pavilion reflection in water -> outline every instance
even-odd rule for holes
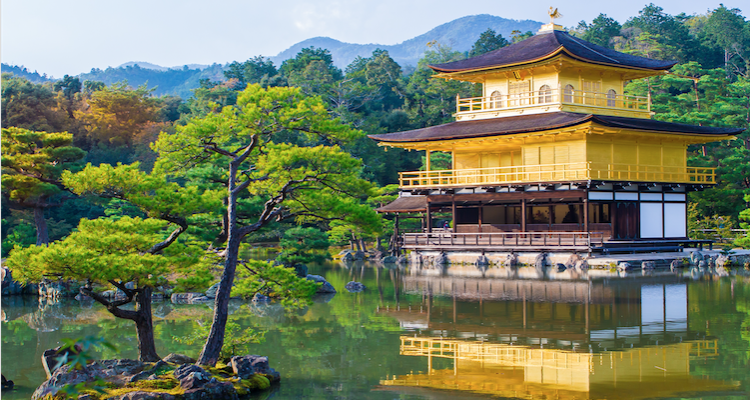
[[[733,384],[690,375],[690,364],[718,356],[716,341],[707,338],[699,326],[691,329],[688,312],[689,297],[687,283],[674,275],[652,278],[647,281],[627,279],[583,280],[553,280],[468,278],[451,276],[427,276],[418,273],[402,275],[398,286],[406,293],[423,295],[421,304],[388,304],[380,311],[398,319],[403,329],[412,330],[415,334],[401,337],[400,355],[426,357],[425,372],[416,372],[380,381],[384,386],[410,386],[468,391],[515,398],[608,399],[653,398],[711,391],[731,391],[737,389]]]
[[[653,398],[698,392],[731,390],[737,387],[724,382],[690,376],[690,360],[718,356],[715,340],[702,340],[597,353],[580,352],[478,341],[445,339],[437,337],[417,337],[401,336],[400,354],[408,356],[421,356],[427,358],[426,373],[413,373],[380,381],[384,386],[407,386],[468,391],[515,398],[596,399],[630,399]],[[453,363],[453,369],[433,369],[432,365],[435,358],[451,359]]]

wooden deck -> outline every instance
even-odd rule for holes
[[[468,250],[472,251],[483,250],[501,251],[524,250],[562,250],[585,251],[598,247],[603,247],[606,239],[610,235],[600,232],[513,232],[491,233],[460,233],[441,232],[437,233],[407,233],[402,235],[402,248],[417,250]]]

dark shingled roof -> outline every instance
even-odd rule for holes
[[[620,117],[566,112],[553,112],[518,116],[466,121],[460,121],[408,131],[368,136],[372,139],[382,142],[419,142],[452,139],[475,138],[533,132],[579,125],[590,121],[610,127],[663,132],[678,134],[719,135],[717,136],[735,135],[743,132],[745,128],[724,128],[697,126],[646,119]]]
[[[378,212],[383,213],[397,213],[418,212],[422,212],[426,211],[427,204],[425,196],[405,196],[396,198],[394,201],[375,210]]]
[[[619,66],[626,68],[632,68],[656,70],[666,70],[675,65],[677,61],[663,61],[629,55],[588,42],[572,36],[566,32],[557,30],[538,34],[528,39],[478,56],[463,60],[429,66],[434,70],[440,72],[457,72],[519,64],[554,56],[560,48],[571,57],[594,63]]]

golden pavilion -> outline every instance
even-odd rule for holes
[[[715,169],[687,166],[688,145],[730,139],[744,129],[705,127],[652,120],[651,97],[626,95],[623,90],[628,81],[665,74],[677,62],[655,60],[622,53],[575,38],[553,22],[543,26],[535,36],[482,55],[458,61],[430,66],[438,78],[482,84],[482,97],[458,98],[454,122],[415,130],[368,136],[385,146],[426,152],[426,170],[400,173],[400,197],[378,211],[423,218],[423,232],[401,234],[402,247],[414,250],[484,250],[673,251],[698,242],[687,239],[687,193],[715,184]],[[430,163],[431,151],[451,154],[451,170],[432,170]],[[442,220],[433,217],[438,213],[451,216]]]

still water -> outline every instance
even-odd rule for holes
[[[745,399],[750,397],[750,277],[744,276],[719,277],[692,273],[619,276],[605,272],[576,275],[537,271],[532,268],[480,270],[474,267],[453,267],[448,269],[386,268],[365,264],[350,266],[330,263],[311,268],[311,273],[323,274],[340,293],[331,298],[320,298],[307,308],[288,311],[277,305],[256,305],[246,302],[233,302],[231,320],[239,328],[252,327],[266,336],[262,344],[235,343],[237,353],[268,355],[272,366],[283,374],[281,386],[255,396],[260,399],[428,399],[485,398],[560,399],[645,399],[700,398]],[[26,399],[45,378],[40,359],[42,351],[60,345],[61,339],[96,335],[116,344],[119,351],[100,354],[102,358],[136,358],[135,330],[131,323],[113,319],[100,305],[68,300],[52,304],[33,297],[3,297],[2,302],[2,374],[16,382],[16,391],[3,393],[2,399]],[[184,340],[211,322],[211,308],[206,305],[179,305],[154,303],[157,350],[162,357],[172,352],[197,356],[202,342]],[[348,293],[343,286],[352,279],[368,286],[363,293]]]

